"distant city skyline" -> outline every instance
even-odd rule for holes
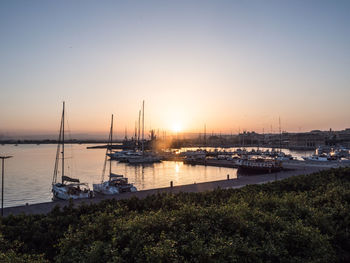
[[[203,139],[205,135],[208,140],[212,136],[220,137],[221,136],[225,137],[236,136],[245,133],[250,134],[271,135],[271,134],[278,135],[280,130],[266,131],[261,132],[253,130],[239,130],[235,132],[225,133],[218,131],[212,131],[204,133],[203,131],[195,132],[179,132],[159,130],[154,130],[156,138],[165,139],[192,139],[199,138]],[[57,140],[57,134],[52,132],[43,133],[39,133],[36,131],[31,132],[16,132],[10,132],[0,133],[0,141],[13,140],[41,141],[46,140]],[[68,131],[66,138],[68,140],[101,140],[106,141],[108,137],[108,132],[100,132],[80,133]],[[350,128],[345,128],[347,129],[337,130],[330,129],[326,130],[314,130],[294,132],[290,132],[283,130],[282,131],[283,134],[305,134],[319,132],[326,133],[328,134],[329,132],[336,133],[343,132],[348,133],[350,132]],[[117,131],[114,134],[114,140],[125,140],[125,132]],[[127,132],[127,139],[130,140],[135,138],[133,132]],[[149,140],[150,136],[150,130],[145,130],[145,139]]]
[[[58,131],[62,102],[66,101],[69,127],[72,133],[107,134],[111,113],[115,114],[116,133],[123,134],[126,127],[131,135],[143,99],[146,103],[145,129],[200,133],[206,123],[208,133],[236,133],[240,130],[263,132],[278,131],[280,116],[282,129],[291,132],[317,130],[341,130],[350,127],[350,86],[350,1],[198,1],[0,1],[0,3],[0,134],[54,134]]]

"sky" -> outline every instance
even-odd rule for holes
[[[206,123],[207,132],[236,133],[240,130],[278,131],[278,118],[281,117],[282,130],[291,131],[325,130],[331,128],[337,130],[350,127],[350,1],[294,0],[265,1],[261,0],[231,1],[214,0],[142,1],[35,1],[3,0],[0,4],[0,133],[54,133],[59,129],[62,101],[66,102],[67,118],[72,132],[95,133],[108,133],[111,113],[115,115],[115,129],[121,133],[127,128],[129,132],[133,131],[143,99],[145,102],[145,129],[178,130],[185,132],[201,132]]]

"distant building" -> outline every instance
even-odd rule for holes
[[[333,136],[331,138],[334,140],[329,140],[335,145],[347,147],[350,147],[350,128],[348,128],[346,129],[341,131],[333,132]]]
[[[288,145],[290,149],[301,149],[299,150],[308,149],[314,149],[319,146],[323,146],[326,144],[326,140],[327,136],[324,132],[316,130],[315,131],[304,133],[297,133],[289,134],[289,141]]]

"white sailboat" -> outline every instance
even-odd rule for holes
[[[108,161],[110,161],[109,166],[109,179],[108,181],[104,181],[104,177],[106,166],[107,160],[107,156],[111,156],[113,136],[113,115],[112,115],[110,132],[109,137],[109,144],[108,142],[105,158],[104,166],[102,174],[101,183],[97,184],[93,184],[93,190],[102,194],[108,195],[112,195],[121,193],[122,192],[136,192],[137,188],[132,184],[128,183],[128,178],[127,178],[122,175],[120,175],[112,173],[111,164],[111,159]]]
[[[72,178],[65,175],[64,172],[65,165],[64,164],[64,145],[65,141],[64,137],[65,111],[65,102],[63,102],[63,108],[58,141],[54,171],[52,185],[52,190],[54,198],[62,199],[65,200],[72,199],[89,198],[93,197],[93,192],[89,188],[88,183],[80,183],[79,179]],[[58,170],[60,155],[61,154],[62,165],[61,178],[61,182],[57,182]]]

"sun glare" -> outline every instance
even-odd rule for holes
[[[183,131],[182,130],[181,124],[177,123],[173,123],[172,127],[172,131],[176,133]]]

